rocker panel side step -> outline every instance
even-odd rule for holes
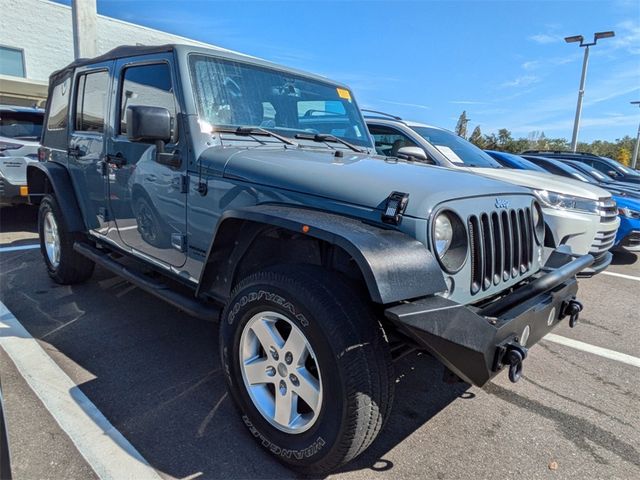
[[[173,290],[168,286],[162,282],[151,279],[123,265],[109,257],[107,254],[92,246],[85,243],[76,242],[74,245],[74,250],[84,256],[128,281],[144,291],[153,295],[197,318],[209,321],[218,321],[220,313],[220,309],[211,305],[207,305],[202,302]]]

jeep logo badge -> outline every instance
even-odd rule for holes
[[[496,198],[495,203],[495,207],[498,209],[505,209],[509,208],[510,204],[511,203],[507,200],[505,200],[498,198]]]

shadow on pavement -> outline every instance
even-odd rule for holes
[[[632,252],[622,249],[614,251],[613,259],[612,260],[611,265],[631,265],[635,263],[640,258],[640,254],[636,252]]]
[[[4,207],[0,208],[0,243],[3,247],[37,243],[37,223],[38,207],[26,205],[17,205],[19,206]]]

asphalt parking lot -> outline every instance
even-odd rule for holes
[[[393,414],[384,431],[368,452],[330,478],[626,478],[640,478],[640,255],[620,252],[606,274],[580,281],[580,297],[586,306],[577,329],[563,325],[531,350],[522,381],[514,385],[502,374],[483,389],[461,384],[443,384],[441,365],[426,355],[412,354],[397,362],[397,388]],[[228,397],[219,368],[216,325],[191,318],[99,268],[89,283],[70,287],[55,285],[47,276],[39,250],[27,247],[36,243],[35,209],[27,207],[0,211],[0,300],[79,390],[111,424],[162,478],[284,478],[294,476],[260,449],[240,421]],[[0,370],[15,478],[96,478],[95,466],[85,453],[80,436],[67,433],[24,378],[30,373],[19,369],[9,355],[0,349]]]

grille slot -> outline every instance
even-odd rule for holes
[[[613,199],[609,198],[610,199],[601,199],[598,201],[598,205],[597,209],[600,216],[600,223],[606,223],[610,222],[615,221],[618,214],[618,211],[616,203]]]
[[[530,270],[533,263],[533,234],[532,215],[530,207],[499,212],[483,213],[479,215],[471,215],[468,219],[468,225],[470,242],[471,280],[470,290],[472,295],[488,289],[492,286],[523,275]]]

